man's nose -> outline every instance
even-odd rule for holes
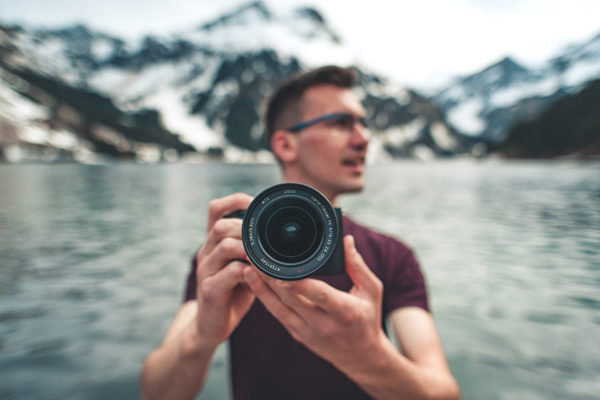
[[[368,143],[371,136],[369,129],[361,124],[359,121],[355,121],[352,131],[351,135],[350,142],[352,146],[366,146]]]

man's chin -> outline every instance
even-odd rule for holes
[[[343,184],[340,188],[340,194],[343,193],[354,193],[361,192],[364,187],[364,183],[361,179],[360,181],[354,182],[350,182],[346,184]]]

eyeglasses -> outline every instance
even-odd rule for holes
[[[299,124],[287,129],[288,131],[296,133],[301,131],[311,126],[324,121],[329,121],[333,126],[345,131],[352,132],[357,121],[364,128],[368,127],[368,120],[364,117],[356,117],[349,113],[333,113],[331,114],[327,114]]]

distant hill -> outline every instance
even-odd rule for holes
[[[569,155],[581,157],[600,155],[600,78],[587,85],[583,90],[576,94],[566,96],[558,100],[536,118],[519,123],[510,130],[505,140],[496,146],[492,150],[508,157],[529,158],[543,158]]]

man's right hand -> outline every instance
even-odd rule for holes
[[[223,217],[235,211],[247,208],[252,200],[250,196],[239,193],[211,201],[209,208],[208,233],[205,243],[196,254],[197,268],[197,298],[186,302],[180,309],[169,329],[161,346],[150,354],[145,363],[142,373],[142,399],[193,399],[204,385],[212,356],[216,347],[230,336],[250,307],[255,297],[244,282],[242,271],[246,265],[242,260],[247,260],[241,239],[241,219]]]
[[[208,233],[205,243],[196,254],[197,268],[197,310],[194,322],[188,329],[189,336],[185,343],[187,352],[215,347],[228,338],[252,305],[255,297],[246,284],[242,272],[247,258],[241,238],[241,230],[242,220],[237,218],[223,218],[227,215],[237,210],[245,210],[253,199],[249,195],[237,193],[211,201],[209,206]]]

